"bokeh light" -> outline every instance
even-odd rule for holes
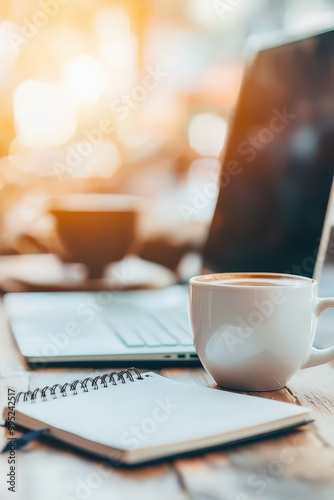
[[[137,65],[137,41],[131,32],[131,25],[129,16],[124,9],[116,7],[104,8],[98,11],[95,18],[95,27],[97,36],[99,43],[99,57],[106,65],[110,79],[108,90],[109,95],[117,96],[121,92],[130,85],[134,84],[136,75]]]
[[[16,131],[18,140],[24,145],[30,147],[37,147],[47,145],[62,144],[69,140],[77,128],[77,112],[72,100],[62,85],[58,83],[46,83],[33,80],[26,80],[17,87],[14,93],[14,114]]]
[[[188,135],[190,145],[196,152],[202,156],[211,156],[218,157],[223,146],[226,134],[226,121],[218,116],[208,113],[194,115],[190,123]]]
[[[16,59],[18,54],[12,47],[11,42],[10,35],[14,35],[18,31],[18,27],[13,23],[9,21],[3,21],[2,23],[0,19],[0,61],[1,65],[0,78],[0,89],[7,83],[10,76],[10,72]]]
[[[79,56],[65,66],[64,73],[64,79],[66,84],[74,99],[80,104],[87,104],[96,102],[101,95],[107,84],[107,78],[103,67],[99,61],[90,55],[85,54]]]
[[[89,155],[81,157],[76,167],[71,172],[71,176],[74,178],[109,178],[118,170],[121,165],[121,155],[116,145],[111,141],[104,141],[103,143],[95,145],[91,144],[91,150]],[[78,150],[78,144],[71,145],[72,150]]]

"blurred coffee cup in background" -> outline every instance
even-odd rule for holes
[[[57,233],[62,247],[61,256],[64,260],[84,264],[88,271],[88,278],[93,279],[101,278],[107,265],[120,260],[130,251],[135,242],[137,234],[138,217],[143,208],[144,200],[139,197],[123,194],[99,194],[86,193],[56,197],[51,200],[49,212],[55,217]]]

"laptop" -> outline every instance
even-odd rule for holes
[[[261,50],[254,55],[246,70],[237,105],[230,125],[227,143],[221,162],[220,192],[212,222],[202,253],[203,272],[281,272],[318,278],[324,261],[330,232],[330,215],[333,197],[334,143],[334,29]],[[87,364],[99,363],[117,366],[131,363],[142,364],[188,364],[198,363],[188,318],[188,291],[186,285],[178,285],[159,290],[83,293],[70,292],[6,294],[4,304],[12,332],[22,354],[31,365],[36,368],[52,365]]]

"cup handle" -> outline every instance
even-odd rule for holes
[[[311,352],[309,357],[307,361],[303,364],[302,369],[311,367],[323,364],[334,360],[334,346],[326,349],[318,349],[314,347],[311,348]],[[334,307],[334,298],[322,298],[324,299],[319,299],[317,307],[316,312],[318,318],[322,312],[331,307]]]

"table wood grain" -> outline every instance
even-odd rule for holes
[[[308,500],[334,500],[334,367],[332,363],[300,372],[291,381],[288,387],[278,391],[254,394],[259,397],[264,397],[308,406],[314,410],[315,422],[298,430],[246,444],[228,447],[222,450],[131,470],[118,469],[101,459],[88,456],[60,443],[52,444],[40,441],[31,443],[24,450],[17,452],[16,487],[15,494],[7,490],[6,475],[8,471],[7,454],[0,455],[0,498],[22,500],[77,500],[81,499],[116,500],[141,499],[146,500],[182,500],[186,499],[205,500],[272,500],[285,499]],[[87,376],[93,370],[77,370],[51,369],[30,371],[17,351],[1,309],[0,316],[0,366],[2,407],[6,404],[7,387],[12,386],[18,391]],[[161,374],[187,384],[214,386],[212,379],[201,369],[166,369],[160,370]],[[5,427],[1,427],[1,447],[5,443],[7,436]]]

